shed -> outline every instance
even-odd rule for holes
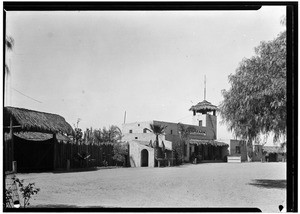
[[[57,156],[56,151],[56,144],[59,142],[69,142],[72,140],[68,137],[73,135],[74,131],[69,123],[60,115],[20,108],[12,107],[4,107],[3,114],[4,133],[5,170],[9,171],[12,170],[12,161],[17,161],[18,171],[27,171],[38,170],[45,171],[56,169]]]

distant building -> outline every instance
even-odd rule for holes
[[[185,162],[206,161],[223,161],[228,153],[228,144],[216,141],[217,135],[217,120],[216,113],[217,107],[205,100],[190,108],[193,113],[191,124],[183,124],[152,120],[153,121],[127,123],[122,126],[123,139],[121,140],[129,142],[130,148],[130,162],[132,167],[148,166],[153,167],[160,163],[160,161],[155,160],[155,149],[153,146],[155,139],[155,135],[149,131],[150,127],[150,124],[164,126],[165,127],[165,133],[159,137],[159,147],[164,151],[160,159],[166,165],[172,165],[172,164],[176,158],[176,148],[183,147],[184,160]],[[188,138],[184,146],[182,144],[183,141],[181,137],[180,126],[183,126],[188,133]]]
[[[241,157],[241,161],[247,161],[247,150],[246,141],[242,140],[230,140],[230,156],[239,156]]]
[[[285,162],[286,160],[286,149],[284,146],[283,148],[278,146],[264,146],[263,149],[263,157],[266,162]]]

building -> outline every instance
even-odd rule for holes
[[[247,161],[247,152],[246,141],[242,140],[230,140],[230,156],[236,156],[240,157],[240,159],[242,162]]]
[[[263,149],[263,159],[267,162],[285,162],[286,160],[286,149],[285,147],[273,146],[264,146]]]
[[[19,108],[11,107],[4,107],[3,121],[4,123],[4,165],[5,171],[11,171],[13,161],[17,163],[18,171],[30,171],[35,170],[50,171],[61,167],[67,163],[64,156],[59,149],[61,144],[65,144],[70,142],[70,138],[68,136],[73,135],[73,128],[66,122],[64,118],[59,115]]]
[[[130,160],[131,166],[135,167],[144,166],[150,166],[148,167],[158,166],[162,163],[165,165],[172,165],[176,161],[183,158],[184,162],[224,161],[226,156],[228,155],[228,144],[216,141],[217,137],[217,120],[216,113],[217,107],[205,100],[193,106],[190,109],[193,113],[191,124],[171,123],[173,122],[158,121],[154,120],[150,121],[129,123],[123,124],[122,131],[123,136],[122,140],[129,142]],[[164,134],[159,136],[158,150],[163,150],[163,154],[158,155],[160,160],[155,160],[155,148],[153,146],[155,139],[155,135],[150,130],[150,124],[165,127]]]

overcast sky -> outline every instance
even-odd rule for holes
[[[30,109],[62,115],[72,126],[81,117],[79,125],[84,130],[89,127],[98,128],[111,125],[122,125],[124,118],[124,111],[128,112],[126,122],[157,120],[189,123],[193,115],[188,109],[204,99],[204,75],[206,75],[206,100],[217,106],[222,100],[221,89],[229,89],[228,75],[234,72],[242,58],[254,56],[254,48],[262,41],[271,40],[285,28],[279,22],[285,14],[285,7],[277,6],[269,6],[256,11],[165,11],[157,12],[151,11],[67,12],[7,12],[7,34],[15,39],[14,50],[7,55],[7,62],[11,69],[7,87],[6,105]],[[224,125],[218,124],[218,138],[227,141],[232,137]]]

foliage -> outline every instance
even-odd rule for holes
[[[180,139],[180,145],[174,149],[177,151],[177,152],[180,157],[181,155],[182,163],[184,160],[184,148],[189,139],[189,133],[190,133],[188,129],[186,129],[184,125],[180,123],[178,123],[178,131]]]
[[[19,191],[21,194],[23,198],[23,206],[22,204],[20,205],[24,208],[28,207],[30,204],[29,202],[33,195],[37,194],[40,190],[40,188],[36,188],[35,185],[35,183],[29,183],[28,185],[24,185],[24,180],[21,180],[15,177],[14,176],[13,180],[18,186],[19,187]],[[8,189],[6,189],[5,192],[6,204],[9,206],[7,207],[12,207],[13,202],[12,193],[12,189],[10,188]]]
[[[10,187],[9,189],[5,189],[5,204],[6,208],[12,208],[13,202],[12,190]]]
[[[112,158],[117,161],[122,162],[124,165],[126,157],[128,154],[128,144],[124,143],[117,143],[115,144],[114,145],[113,150],[113,154],[114,154]]]
[[[75,128],[75,138],[76,142],[82,141],[81,140],[83,136],[83,133],[81,129],[79,128]]]
[[[14,43],[14,39],[12,37],[8,36],[6,36],[5,43],[6,48],[8,51],[12,51],[13,49]],[[5,74],[9,74],[10,72],[9,66],[5,63]]]
[[[160,134],[161,135],[164,134],[166,126],[162,126],[153,124],[150,124],[150,129],[146,129],[148,130],[154,134],[156,135],[155,147],[159,147],[159,142],[158,138]]]
[[[156,135],[156,139],[154,145],[153,144],[154,150],[154,155],[156,160],[159,156],[161,156],[162,152],[160,148],[159,147],[159,135],[160,135],[164,134],[165,130],[165,129],[167,126],[156,125],[154,124],[150,124],[150,129],[146,129],[148,130],[154,134]]]
[[[78,153],[74,155],[74,159],[79,162],[81,168],[82,167],[87,167],[88,165],[88,163],[90,160],[91,155],[83,151],[82,152],[78,152]]]
[[[255,48],[255,55],[249,59],[243,59],[237,69],[235,74],[229,75],[229,82],[232,86],[228,91],[224,90],[222,92],[224,99],[220,106],[220,112],[224,122],[228,124],[229,130],[234,131],[235,135],[252,142],[261,134],[265,134],[274,133],[273,142],[278,141],[280,137],[286,135],[286,33],[282,31],[274,40],[266,42],[261,42],[259,46]]]
[[[106,127],[103,127],[103,129],[95,130],[93,131],[93,135],[95,140],[98,144],[101,143],[109,142],[114,143],[120,142],[122,138],[122,134],[121,129],[117,126],[113,125],[106,129]]]

